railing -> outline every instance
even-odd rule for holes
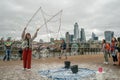
[[[73,52],[73,51],[70,50],[72,49],[68,49],[66,50],[66,54],[67,56],[80,55],[87,55],[100,54],[101,52],[101,48],[79,48],[78,50]],[[36,59],[39,59],[45,57],[43,58],[48,57],[46,58],[51,57],[57,57],[62,53],[59,51],[52,51],[48,49],[45,49],[40,51],[41,50],[36,51],[38,50],[34,50],[32,53],[32,57]],[[20,59],[20,55],[18,51],[19,50],[13,50],[11,53],[11,59],[14,60]],[[5,53],[5,51],[4,50],[0,50],[0,59],[2,59]]]

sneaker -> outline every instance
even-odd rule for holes
[[[103,62],[103,64],[106,64],[106,62]]]
[[[107,61],[105,64],[109,64]]]
[[[31,69],[26,69],[29,71],[31,71]]]
[[[24,71],[26,71],[26,68],[21,69]]]
[[[104,62],[104,64],[110,64],[108,62]]]

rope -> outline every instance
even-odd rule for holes
[[[27,23],[26,26],[27,28],[28,26],[32,20],[39,11],[40,9],[44,20],[44,24],[43,24],[37,28],[40,29],[45,25],[46,27],[47,33],[49,34],[49,32],[51,37],[51,34],[48,29],[47,24],[49,22],[55,17],[59,14],[63,12],[62,11],[61,9],[58,13],[57,13],[47,20],[46,19],[44,15],[45,14],[46,14],[42,9],[41,7],[39,8],[38,9],[33,15]],[[60,21],[59,19],[60,23],[58,31],[58,35],[59,34],[61,25],[61,16],[62,14],[60,16]],[[49,35],[48,36],[49,39]]]
[[[50,17],[53,16],[55,15],[50,15],[46,13],[46,12],[42,10],[45,15]]]
[[[59,21],[60,23],[59,28],[55,35],[56,35],[56,39],[57,39],[60,31],[61,26],[61,22],[62,10],[61,10],[60,14],[61,12]],[[48,27],[46,25],[47,31],[48,29]],[[51,34],[50,35],[52,34],[48,31],[47,32]],[[43,15],[43,11],[42,9],[42,13]],[[56,21],[58,21],[57,19]],[[49,22],[51,22],[50,20]]]
[[[35,16],[39,11],[41,8],[42,7],[38,8],[38,9],[33,15],[27,23],[26,26],[27,28],[29,24]]]
[[[62,12],[61,10],[60,19],[60,23],[57,36],[56,38],[57,40],[61,27],[61,20]]]
[[[45,16],[44,15],[43,10],[41,8],[42,17],[43,15],[44,22],[46,29],[46,30],[48,34],[48,42],[49,40],[49,32],[51,37],[51,34],[48,29]]]
[[[62,12],[62,10],[60,11],[47,20],[46,23],[48,23],[50,21],[56,16]],[[41,29],[45,24],[45,23],[38,28]]]

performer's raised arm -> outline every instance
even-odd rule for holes
[[[37,34],[39,30],[39,28],[38,28],[35,33],[31,39],[32,39],[32,42],[37,36]]]
[[[22,33],[21,38],[24,39],[25,37],[25,35],[26,27],[25,27]]]

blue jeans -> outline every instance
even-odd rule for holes
[[[8,62],[10,59],[11,50],[10,49],[6,49],[5,55],[3,59],[5,61],[6,58]]]

